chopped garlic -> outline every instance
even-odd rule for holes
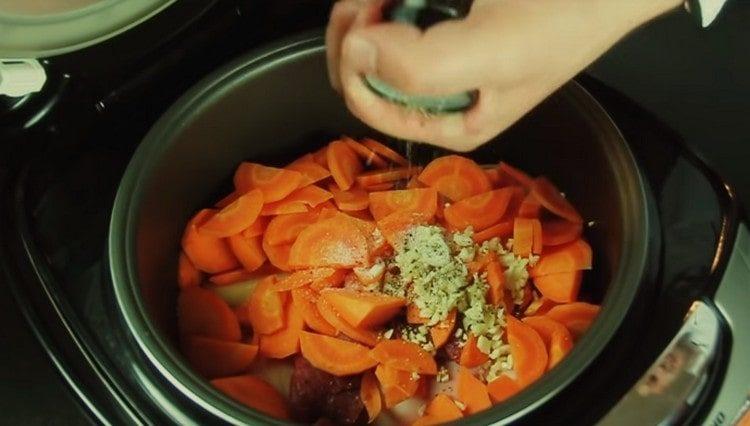
[[[449,372],[447,368],[443,366],[438,371],[436,377],[436,381],[440,383],[449,382],[450,378]]]
[[[393,336],[394,330],[393,328],[390,328],[383,333],[383,337],[387,338],[385,339],[389,339]]]
[[[462,402],[458,400],[455,400],[453,401],[460,410],[463,411],[466,409],[466,405]]]

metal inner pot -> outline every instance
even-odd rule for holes
[[[181,234],[187,220],[198,209],[215,201],[229,186],[234,169],[244,159],[281,165],[302,153],[313,150],[338,135],[378,136],[351,116],[340,99],[330,87],[326,76],[324,46],[321,37],[311,36],[247,55],[215,72],[187,93],[157,122],[138,149],[126,171],[116,197],[110,230],[109,251],[112,279],[117,305],[136,343],[166,380],[203,408],[229,423],[280,423],[222,396],[192,370],[178,350],[176,331],[176,266]],[[611,340],[633,300],[644,273],[649,229],[645,191],[636,163],[620,133],[596,101],[577,83],[569,83],[507,132],[468,156],[484,164],[505,160],[534,174],[544,174],[560,186],[585,217],[596,224],[585,232],[594,249],[594,270],[586,274],[584,297],[603,305],[599,318],[560,365],[517,396],[466,421],[481,424],[518,419],[563,389],[582,372]],[[420,155],[434,155],[440,152],[422,147]]]

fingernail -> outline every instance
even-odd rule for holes
[[[352,35],[348,38],[346,43],[347,53],[351,59],[354,67],[360,72],[363,73],[375,72],[377,64],[377,49],[375,45],[369,41],[359,36]]]

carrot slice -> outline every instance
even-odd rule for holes
[[[416,373],[420,374],[433,375],[437,374],[437,365],[434,359],[430,354],[415,343],[399,339],[392,340],[382,340],[370,351],[369,355],[378,362],[392,368]]]
[[[446,318],[434,326],[430,328],[430,333],[433,345],[437,349],[438,349],[445,345],[452,335],[456,325],[456,320],[457,314],[454,308],[446,317]]]
[[[296,309],[294,304],[289,304],[286,309],[286,315],[284,327],[272,334],[264,335],[260,335],[260,354],[268,358],[281,359],[298,353],[300,348],[299,343],[300,333],[303,331],[305,322],[301,313]]]
[[[492,260],[487,265],[487,280],[489,284],[488,297],[490,303],[498,308],[503,303],[505,288],[505,278],[501,264],[496,260]]]
[[[573,241],[579,238],[581,235],[583,227],[582,223],[571,222],[563,219],[557,219],[544,222],[542,225],[543,231],[543,245],[548,246],[555,246],[565,244]]]
[[[254,275],[244,269],[238,269],[236,270],[230,271],[214,275],[209,278],[209,281],[213,284],[217,286],[231,285],[238,282],[247,280],[253,277]]]
[[[409,165],[409,161],[399,153],[385,145],[384,144],[369,138],[362,139],[362,144],[370,150],[395,163],[402,166],[406,166]]]
[[[562,303],[576,302],[582,281],[582,271],[573,271],[546,275],[533,278],[535,286],[543,296],[555,302]]]
[[[435,189],[441,194],[454,202],[489,191],[492,186],[484,170],[473,161],[467,158],[456,155],[450,155],[437,158],[428,164],[419,176],[421,182]]]
[[[549,310],[545,315],[548,317],[561,323],[569,330],[576,339],[580,338],[586,331],[599,313],[600,306],[582,302],[567,303],[569,304],[558,305]]]
[[[287,169],[296,171],[302,174],[302,179],[300,183],[300,187],[306,186],[322,180],[330,176],[329,170],[316,162],[314,156],[311,154],[306,154],[285,167]]]
[[[499,170],[497,168],[493,168],[491,169],[485,169],[485,172],[493,188],[499,188],[502,181],[501,178]]]
[[[263,249],[261,236],[247,238],[242,234],[237,234],[229,237],[228,239],[229,245],[233,253],[240,262],[246,271],[254,271],[261,267],[266,262],[266,255]]]
[[[278,292],[275,290],[276,280],[276,276],[269,276],[258,283],[251,295],[247,307],[250,321],[255,333],[266,334],[270,334],[282,329],[285,324],[285,306],[287,303],[288,293],[284,292]]]
[[[313,153],[312,154],[314,161],[318,164],[327,169],[328,169],[327,158],[327,145],[325,145]]]
[[[421,173],[422,169],[421,167],[413,166],[402,167],[384,170],[375,170],[368,172],[364,172],[357,176],[356,181],[360,186],[366,187],[370,187],[384,183],[408,179]]]
[[[375,192],[392,190],[395,186],[395,182],[383,182],[385,183],[376,184],[363,188],[369,192]]]
[[[346,376],[360,373],[375,366],[378,362],[368,356],[369,348],[360,344],[323,335],[302,331],[300,335],[300,341],[301,351],[304,358],[317,368],[337,376]]]
[[[289,262],[292,267],[299,268],[330,267],[339,268],[349,268],[368,263],[369,258],[367,238],[356,219],[340,212],[332,218],[323,220],[309,226],[301,232],[291,248]]]
[[[500,162],[498,166],[499,177],[501,181],[500,186],[520,185],[526,188],[530,188],[534,180],[529,175],[505,162]]]
[[[426,186],[419,181],[419,177],[417,176],[412,176],[411,178],[406,185],[406,189],[412,189],[425,188]]]
[[[372,166],[376,168],[384,168],[388,166],[388,163],[376,153],[369,148],[352,139],[345,136],[341,138],[356,154],[362,158],[365,163],[365,166],[369,167]]]
[[[509,202],[513,194],[513,190],[509,188],[503,188],[496,190],[490,191],[463,199],[447,206],[444,211],[445,219],[447,223],[456,229],[462,230],[470,226],[476,231],[481,231],[497,223],[503,216],[507,208]]]
[[[534,240],[533,237],[533,231],[534,227],[533,222],[536,219],[530,219],[518,217],[514,220],[513,245],[513,252],[515,255],[525,257],[531,255]]]
[[[263,200],[267,203],[278,201],[284,198],[298,188],[303,179],[303,175],[299,172],[292,170],[282,169],[249,162],[243,162],[237,169],[234,176],[234,184],[237,191],[241,193],[246,192],[252,189],[259,189],[263,194]]]
[[[354,184],[356,176],[362,172],[363,167],[356,153],[343,141],[333,141],[328,145],[327,154],[327,159],[328,167],[334,180],[342,190],[348,190]]]
[[[276,246],[269,244],[265,237],[262,242],[262,247],[270,263],[277,268],[283,271],[288,271],[292,269],[289,264],[289,260],[292,244],[276,245]]]
[[[287,291],[310,284],[314,281],[331,277],[336,271],[334,268],[316,268],[314,269],[309,269],[297,271],[293,273],[275,285],[275,291]]]
[[[573,338],[569,330],[562,324],[545,316],[534,316],[523,318],[523,322],[533,328],[541,337],[547,349],[549,358],[548,365],[548,369],[553,368],[573,348]]]
[[[397,211],[378,221],[377,226],[383,237],[393,248],[398,247],[402,244],[406,233],[415,226],[428,223],[430,222],[430,218],[422,212],[405,212]]]
[[[474,335],[470,334],[468,339],[462,349],[458,364],[468,368],[472,368],[480,366],[489,360],[489,355],[482,352],[477,345],[478,338]]]
[[[338,208],[343,211],[359,211],[367,209],[369,205],[369,195],[367,191],[361,188],[352,188],[346,191],[330,188],[335,203]]]
[[[407,323],[412,324],[426,324],[429,319],[422,317],[419,309],[414,303],[409,303],[406,307],[406,317]]]
[[[209,378],[227,376],[237,374],[247,369],[255,358],[258,352],[258,346],[235,342],[231,342],[198,336],[188,336],[182,340],[182,350],[191,365],[199,374]]]
[[[380,363],[375,370],[375,374],[380,384],[380,387],[383,393],[386,408],[390,408],[414,395],[418,390],[420,381],[413,376],[409,371],[398,370]]]
[[[179,331],[182,336],[194,335],[219,339],[229,341],[239,341],[241,337],[240,327],[236,316],[227,303],[212,292],[199,287],[193,287],[181,290],[178,300],[178,306],[177,310]]]
[[[243,237],[248,238],[260,236],[264,233],[269,222],[267,217],[259,216],[256,220],[241,233]]]
[[[310,286],[313,290],[318,291],[327,288],[341,287],[344,282],[347,275],[348,275],[349,271],[345,269],[336,269],[332,275],[322,278],[316,278],[311,282]]]
[[[514,369],[517,375],[517,379],[519,384],[522,388],[527,386],[536,380],[543,374],[547,367],[548,363],[548,355],[543,340],[535,330],[522,322],[511,315],[506,316],[507,325],[508,341],[510,345],[514,363]]]
[[[295,191],[283,199],[278,201],[265,204],[262,209],[260,214],[263,216],[297,213],[302,213],[308,211],[308,207],[313,208],[334,197],[331,193],[315,185],[309,185]]]
[[[207,209],[203,209],[196,214],[188,223],[181,241],[182,247],[185,253],[196,268],[203,271],[213,274],[235,269],[238,265],[237,260],[230,249],[225,240],[218,238],[199,232],[198,228],[214,214],[215,210]]]
[[[592,251],[590,246],[584,239],[579,239],[575,241],[561,246],[555,246],[541,255],[539,260],[534,267],[530,268],[530,276],[535,277],[551,274],[591,269],[592,265]]]
[[[236,200],[242,193],[237,192],[233,191],[218,201],[214,204],[214,207],[218,209],[222,209],[230,204]]]
[[[371,328],[385,323],[399,313],[406,304],[406,299],[391,296],[379,293],[359,291],[345,288],[329,288],[321,291],[320,294],[341,316],[345,321],[355,327]]]
[[[454,402],[448,395],[441,393],[434,397],[432,401],[425,407],[424,415],[415,421],[411,426],[428,426],[437,425],[453,421],[464,417],[461,411]]]
[[[429,219],[433,217],[437,208],[437,192],[431,188],[426,188],[422,189],[415,189],[375,192],[369,194],[370,211],[376,220],[380,220],[395,212],[420,212]]]
[[[490,397],[495,404],[502,402],[518,393],[521,389],[517,382],[507,375],[503,374],[488,384],[487,387]]]
[[[536,198],[533,194],[528,194],[523,200],[520,205],[518,210],[517,215],[524,218],[539,218],[540,216],[542,205]]]
[[[545,297],[541,297],[534,300],[529,305],[524,312],[524,315],[528,316],[539,315],[543,315],[547,313],[551,308],[557,305],[557,303]]]
[[[513,219],[508,221],[504,221],[483,230],[479,232],[473,233],[473,239],[476,243],[480,244],[493,238],[505,238],[509,236],[513,233],[514,225]]]
[[[301,232],[307,227],[318,221],[320,214],[318,211],[310,211],[308,212],[277,215],[271,219],[265,233],[265,237],[270,245],[280,245],[293,243]]]
[[[232,398],[249,407],[271,416],[284,420],[290,420],[290,412],[286,400],[274,387],[264,380],[254,375],[243,375],[216,379],[212,380],[211,384],[225,394]]]
[[[532,249],[532,253],[536,254],[540,254],[543,249],[543,229],[541,223],[538,219],[532,219],[532,232],[533,238]]]
[[[531,188],[531,192],[534,196],[541,204],[545,208],[556,215],[575,223],[582,223],[583,219],[573,206],[550,181],[543,177],[539,177],[533,181]]]
[[[198,231],[216,237],[227,237],[239,233],[251,225],[257,218],[263,205],[263,194],[260,190],[256,189],[248,192],[240,196],[234,201],[205,221]]]
[[[459,367],[457,390],[458,398],[466,407],[464,410],[465,413],[471,415],[491,407],[491,403],[486,385],[474,376],[470,370],[465,367]]]
[[[181,251],[178,260],[178,284],[181,289],[199,286],[203,279],[203,275],[201,271],[196,268],[185,253]]]
[[[373,372],[366,372],[362,377],[360,387],[360,398],[368,414],[368,423],[372,423],[382,410],[382,401],[377,379]]]
[[[343,319],[341,315],[322,297],[318,297],[316,304],[319,313],[324,319],[341,333],[358,342],[363,343],[369,346],[374,346],[377,344],[378,338],[377,334],[370,330],[359,328],[353,326]]]
[[[319,333],[332,336],[336,336],[337,330],[322,317],[318,311],[316,304],[318,296],[316,292],[311,289],[306,287],[298,288],[291,291],[292,299],[293,303],[302,316],[305,322],[309,328]]]

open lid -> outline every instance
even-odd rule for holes
[[[177,0],[0,0],[0,58],[36,58],[54,56],[77,50],[103,41],[129,29],[152,17]]]

